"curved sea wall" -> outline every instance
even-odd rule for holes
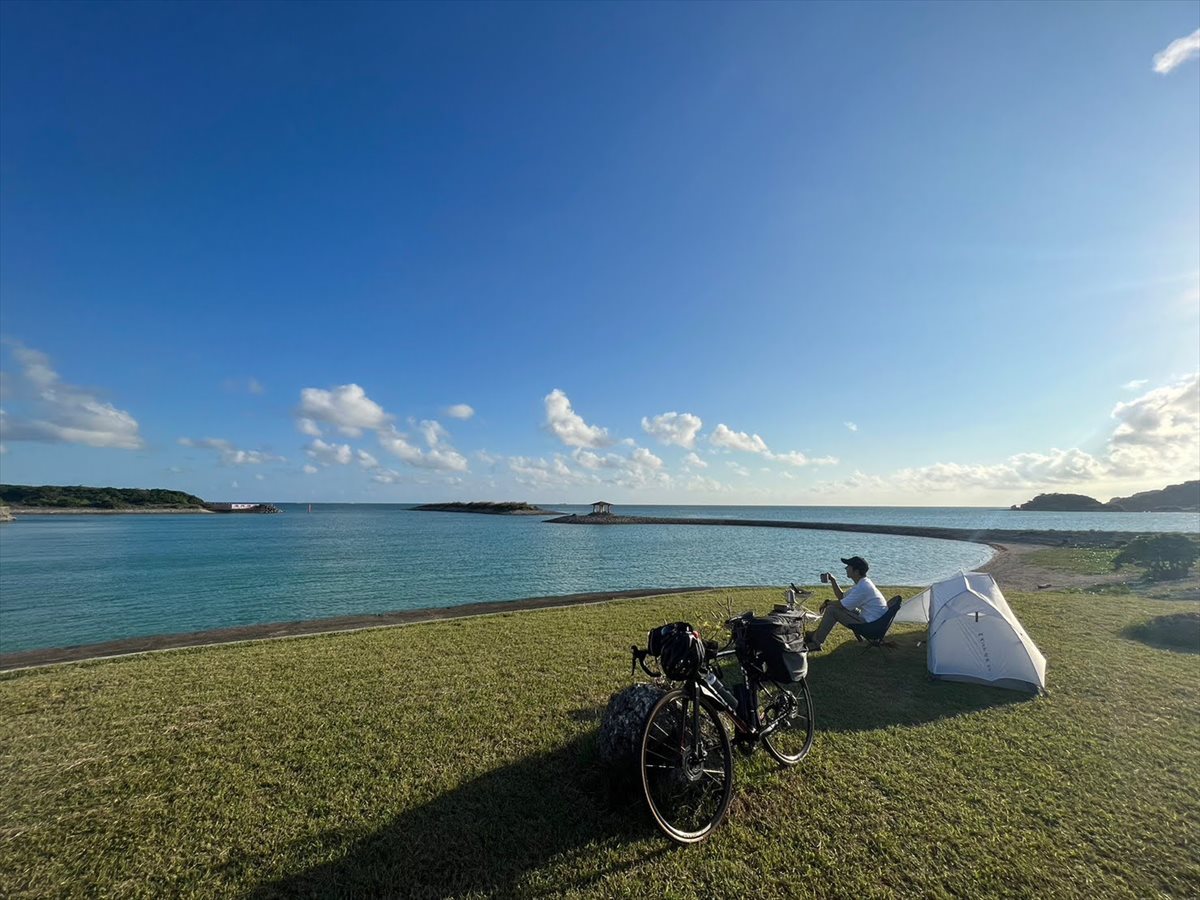
[[[647,517],[590,514],[565,516],[547,520],[547,524],[607,526],[616,525],[693,525],[783,528],[858,533],[885,534],[900,536],[954,540],[995,545],[1014,544],[1029,544],[1109,548],[1121,546],[1136,536],[1137,532],[1055,531],[1026,529],[1014,530],[992,529],[960,529],[935,527],[739,519]]]

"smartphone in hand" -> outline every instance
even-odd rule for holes
[[[820,576],[821,583],[829,583],[829,573],[822,572]]]

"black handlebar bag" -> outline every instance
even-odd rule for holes
[[[745,649],[752,659],[743,661],[744,665],[748,662],[769,680],[781,683],[793,683],[803,679],[807,672],[807,659],[803,621],[800,616],[778,613],[767,616],[750,618],[745,628]]]

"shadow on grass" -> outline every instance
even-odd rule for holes
[[[325,834],[316,844],[334,848],[339,857],[260,885],[250,894],[256,898],[301,897],[448,896],[476,892],[510,896],[525,874],[543,867],[552,859],[608,844],[621,844],[654,835],[640,794],[613,785],[596,757],[594,732],[581,736],[553,752],[535,755],[489,772],[398,816],[384,827],[368,835],[334,832]],[[576,884],[556,879],[557,887],[581,889],[609,872],[601,870]],[[668,851],[668,846],[648,847],[645,860]]]
[[[821,731],[848,732],[868,731],[893,726],[914,726],[993,707],[999,707],[1027,701],[1031,696],[1015,691],[964,683],[929,680],[927,664],[927,647],[918,643],[927,640],[924,629],[892,632],[888,637],[896,646],[878,648],[850,640],[829,652],[810,655],[808,680],[813,699],[816,728]]]
[[[1122,632],[1122,636],[1157,648],[1179,652],[1200,653],[1200,612],[1174,614],[1157,617],[1146,622],[1129,626]]]

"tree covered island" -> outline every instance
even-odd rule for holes
[[[25,510],[68,511],[103,510],[114,511],[205,511],[205,503],[201,498],[184,492],[162,489],[153,489],[49,485],[35,486],[0,484],[0,503],[7,504],[16,512]]]
[[[1169,486],[1162,489],[1142,492],[1126,497],[1114,497],[1106,503],[1085,495],[1062,493],[1041,494],[1026,503],[1010,507],[1014,510],[1031,511],[1086,511],[1109,512],[1182,511],[1200,511],[1200,479]]]
[[[496,502],[477,501],[471,502],[436,503],[419,505],[413,508],[420,511],[459,512],[496,515],[561,515],[558,511],[544,509],[524,502]]]

